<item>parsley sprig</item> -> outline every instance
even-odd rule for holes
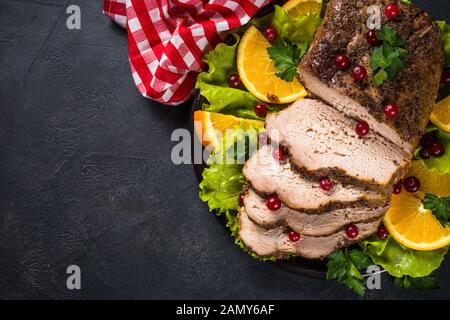
[[[371,59],[371,69],[375,72],[374,81],[377,86],[380,86],[386,79],[394,80],[399,72],[404,68],[404,61],[407,55],[407,51],[402,47],[406,44],[399,34],[393,29],[386,25],[382,25],[380,30],[377,33],[378,40],[383,41],[382,45],[374,49]]]
[[[328,258],[328,264],[327,279],[335,279],[340,283],[345,285],[350,289],[354,290],[358,295],[363,296],[365,292],[365,282],[361,274],[361,270],[366,269],[374,263],[368,254],[362,251],[354,249],[350,250],[344,249],[332,253]]]
[[[424,204],[423,204],[425,209],[430,209],[438,220],[444,225],[448,225],[450,218],[450,197],[439,197],[430,193],[426,193],[424,200]]]
[[[301,59],[306,52],[308,45],[305,43],[298,45],[287,39],[283,38],[281,41],[277,41],[273,46],[268,48],[267,51],[271,59],[275,61],[275,66],[277,70],[276,75],[280,78],[288,82],[292,82],[294,78],[298,75],[297,67]]]
[[[394,283],[397,287],[405,289],[423,290],[438,289],[439,285],[436,276],[433,274],[424,277],[414,278],[409,276],[405,276],[397,278],[394,279]]]

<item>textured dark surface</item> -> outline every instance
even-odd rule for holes
[[[0,81],[0,261],[0,298],[190,298],[235,299],[258,298],[278,299],[333,298],[357,298],[354,294],[334,282],[303,277],[254,260],[234,245],[220,223],[197,198],[198,191],[193,169],[190,165],[175,166],[170,161],[172,130],[190,125],[189,104],[176,108],[164,107],[140,97],[132,81],[127,60],[126,33],[101,15],[101,1],[83,0],[66,2],[57,0],[0,0]],[[366,298],[394,299],[399,298],[448,298],[450,292],[449,261],[438,272],[442,289],[425,293],[403,291],[393,287],[387,277],[383,277],[383,290],[367,292]],[[82,273],[82,290],[72,292],[66,288],[66,267],[71,264],[80,265]],[[79,4],[82,12],[82,29],[78,31],[67,30],[65,9],[70,4]],[[438,19],[449,15],[447,0],[416,1]]]

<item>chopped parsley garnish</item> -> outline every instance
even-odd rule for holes
[[[394,80],[399,72],[404,68],[404,61],[407,55],[407,51],[403,47],[405,43],[399,34],[393,29],[386,25],[383,25],[377,33],[378,40],[383,41],[382,45],[374,49],[371,59],[371,69],[375,72],[374,79],[375,85],[380,86],[386,79]]]
[[[430,193],[426,193],[424,200],[424,209],[430,209],[438,220],[444,225],[448,224],[450,217],[450,196],[446,197],[439,197]]]
[[[329,255],[327,264],[328,268],[327,275],[327,279],[335,279],[340,283],[345,285],[350,289],[354,290],[360,296],[364,295],[365,289],[365,282],[360,271],[369,267],[373,262],[369,255],[362,251],[354,249],[352,250],[344,249],[335,252]]]
[[[271,47],[267,49],[267,51],[271,59],[275,61],[275,66],[277,70],[276,75],[280,78],[288,82],[292,82],[294,78],[298,75],[297,67],[301,59],[306,52],[307,48],[307,44],[306,43],[298,45],[287,39],[283,38],[282,40],[277,42]]]

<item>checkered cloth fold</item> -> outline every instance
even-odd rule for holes
[[[128,50],[133,79],[142,95],[146,97],[168,105],[176,105],[185,101],[189,98],[195,84],[196,76],[205,66],[202,57],[204,53],[223,40],[227,31],[246,24],[255,13],[262,7],[269,4],[272,0],[166,0],[104,0],[104,14],[126,29],[128,34]]]

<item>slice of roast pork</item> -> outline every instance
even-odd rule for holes
[[[376,206],[386,201],[386,196],[378,192],[368,191],[350,186],[344,186],[336,181],[333,188],[328,193],[321,189],[318,180],[313,180],[303,177],[301,173],[292,168],[291,162],[287,159],[286,161],[280,162],[273,157],[274,148],[270,145],[265,145],[260,148],[246,163],[243,170],[243,174],[254,189],[262,195],[277,194],[281,201],[287,206],[293,209],[302,210],[306,212],[325,212],[337,208],[341,208],[351,206]]]
[[[274,212],[269,210],[265,203],[265,199],[261,198],[254,190],[249,189],[244,198],[244,207],[249,219],[261,227],[268,228],[280,226],[284,226],[301,234],[308,236],[326,236],[335,233],[349,224],[372,220],[383,217],[388,208],[388,203],[373,208],[367,207],[350,207],[342,209],[331,210],[327,212],[316,214],[307,213],[291,209],[283,205],[278,211]]]
[[[374,5],[379,6],[381,14],[391,0],[333,0],[329,2],[323,23],[316,33],[313,43],[299,66],[299,72],[303,83],[310,93],[320,98],[350,117],[367,121],[371,129],[401,147],[406,153],[411,154],[424,131],[437,96],[444,60],[444,53],[440,30],[430,16],[414,5],[396,1],[401,13],[395,20],[388,21],[386,15],[382,14],[382,25],[386,23],[397,32],[405,41],[405,47],[408,52],[404,67],[393,81],[387,80],[380,87],[374,84],[372,71],[370,65],[371,56],[374,49],[366,40],[367,29],[366,24],[369,17],[368,7]],[[336,68],[334,61],[336,54],[348,54],[352,66],[360,64],[366,68],[368,75],[364,81],[355,81],[351,75],[350,68],[341,71]],[[400,109],[399,115],[393,120],[387,119],[383,111],[386,103],[396,102]]]
[[[360,241],[376,232],[381,222],[381,218],[370,222],[355,223],[360,233],[355,239],[349,239],[346,235],[345,231],[341,230],[331,235],[320,237],[314,237],[301,235],[301,240],[297,242],[290,241],[288,237],[288,229],[282,226],[266,229],[252,222],[248,217],[245,209],[241,208],[239,212],[239,229],[238,236],[247,248],[256,254],[261,257],[274,257],[280,259],[286,258],[290,255],[295,255],[310,259],[320,259],[343,247],[345,247]]]
[[[306,174],[312,174],[318,177],[327,177],[339,180],[344,184],[348,183],[362,187],[367,186],[377,190],[390,191],[393,184],[404,175],[409,165],[410,160],[399,147],[373,132],[369,132],[367,136],[361,138],[356,134],[355,129],[357,122],[349,118],[345,117],[343,113],[318,100],[306,99],[300,99],[282,112],[270,114],[266,120],[267,135],[274,141],[287,148],[291,157],[291,161]]]

